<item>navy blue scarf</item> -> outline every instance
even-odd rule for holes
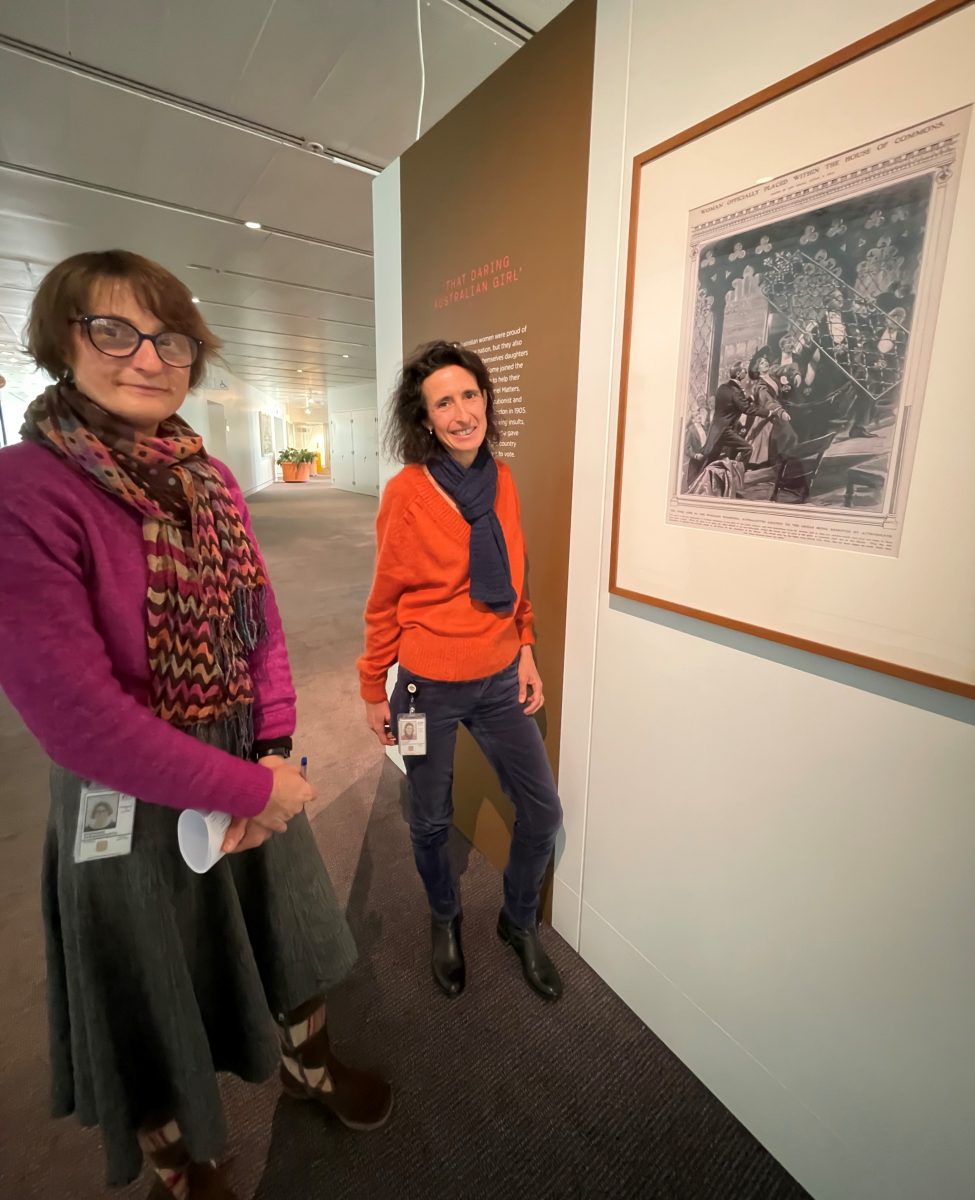
[[[447,453],[440,453],[426,465],[438,485],[456,502],[462,516],[470,525],[470,596],[496,612],[510,612],[517,597],[512,584],[510,566],[503,531],[494,509],[498,474],[497,463],[483,442],[474,461],[466,470]]]

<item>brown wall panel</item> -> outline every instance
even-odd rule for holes
[[[441,338],[469,343],[489,362],[505,433],[499,455],[511,466],[520,492],[529,559],[529,589],[537,615],[536,655],[547,698],[540,722],[551,761],[557,772],[564,653],[565,617],[596,0],[576,0],[402,156],[401,167],[404,354],[424,341]],[[462,729],[458,744],[455,777],[456,826],[494,863],[502,867],[508,853],[511,807],[471,738]]]

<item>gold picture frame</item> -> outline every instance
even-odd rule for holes
[[[638,155],[633,164],[610,576],[611,593],[975,699],[975,513],[964,480],[975,424],[967,383],[954,380],[975,259],[975,147],[970,145],[975,86],[966,52],[975,37],[975,9],[970,0],[938,0]]]

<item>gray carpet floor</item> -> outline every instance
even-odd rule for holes
[[[251,499],[256,530],[270,565],[287,631],[301,701],[297,751],[308,755],[319,798],[312,813],[316,838],[359,943],[360,964],[330,999],[331,1024],[341,1055],[386,1071],[396,1088],[396,1111],[383,1131],[351,1135],[316,1112],[281,1099],[274,1081],[256,1088],[228,1078],[222,1088],[231,1131],[230,1170],[242,1199],[419,1200],[623,1197],[651,1200],[797,1200],[807,1194],[550,928],[543,936],[567,983],[564,1000],[551,1006],[528,991],[515,958],[493,933],[502,889],[497,872],[458,836],[451,847],[463,880],[468,988],[453,1002],[439,994],[428,972],[428,922],[403,816],[403,779],[363,726],[354,670],[371,564],[375,501],[316,484],[274,487]],[[46,815],[46,763],[10,708],[0,701],[0,747],[6,767],[0,789],[0,1067],[0,1196],[5,1200],[92,1200],[105,1195],[98,1132],[47,1118],[44,972],[38,897],[40,847]],[[147,1194],[146,1180],[114,1194],[122,1200]]]

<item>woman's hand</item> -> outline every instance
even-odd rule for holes
[[[531,646],[523,646],[520,653],[518,669],[519,692],[518,697],[519,703],[524,704],[524,711],[526,715],[531,715],[538,711],[544,704],[543,685],[534,660]]]
[[[288,822],[316,797],[316,792],[302,775],[299,768],[276,756],[269,756],[260,760],[260,764],[272,771],[274,779],[269,799],[263,811],[251,819],[252,822],[273,833],[286,831]]]
[[[389,727],[391,723],[390,707],[387,701],[373,703],[365,702],[367,724],[383,746],[396,746],[396,740]]]
[[[268,825],[262,825],[253,820],[245,818],[233,818],[225,834],[221,849],[225,853],[238,853],[258,847],[266,842],[276,832],[284,832],[287,828],[286,822],[282,821],[277,831]],[[275,770],[287,763],[286,759],[276,755],[269,755],[258,760],[259,764]]]
[[[240,853],[258,847],[263,844],[273,836],[272,831],[245,818],[233,818],[226,832],[222,847],[223,853]]]

